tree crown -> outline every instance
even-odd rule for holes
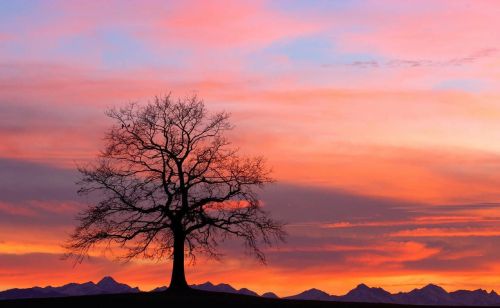
[[[284,239],[283,224],[272,219],[262,208],[255,189],[273,181],[262,157],[241,157],[227,139],[226,132],[232,129],[227,112],[208,113],[204,104],[196,95],[175,101],[169,96],[158,97],[144,106],[133,103],[121,108],[107,110],[106,114],[115,123],[105,134],[105,146],[95,162],[79,169],[81,176],[79,194],[96,196],[97,200],[78,216],[79,223],[68,243],[69,255],[82,259],[92,247],[104,243],[108,245],[117,244],[126,252],[122,256],[127,259],[139,256],[150,258],[161,258],[166,255],[172,257],[175,239],[180,238],[187,243],[187,253],[194,258],[196,251],[217,257],[216,245],[228,236],[244,238],[245,245],[262,261],[266,260],[258,244],[270,244]]]

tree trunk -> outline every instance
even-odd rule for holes
[[[189,288],[185,278],[184,263],[184,254],[185,234],[174,234],[174,240],[173,263],[172,272],[169,290],[173,291],[177,291],[188,290]]]

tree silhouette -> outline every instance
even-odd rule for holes
[[[158,97],[144,106],[133,103],[123,108],[112,108],[105,114],[114,121],[114,126],[105,133],[105,147],[94,163],[78,168],[81,174],[79,194],[94,195],[94,202],[78,216],[79,223],[67,243],[68,255],[75,257],[80,261],[88,254],[90,249],[104,246],[118,249],[120,258],[130,259],[137,257],[161,259],[168,256],[173,260],[170,290],[188,289],[184,269],[185,254],[194,258],[196,252],[205,253],[212,257],[219,257],[216,245],[229,236],[242,237],[246,246],[259,259],[265,263],[264,253],[259,249],[260,244],[271,244],[284,239],[283,224],[270,218],[267,212],[263,211],[255,189],[273,181],[261,157],[248,158],[240,157],[237,150],[231,146],[225,135],[232,127],[227,113],[223,112],[212,114],[208,113],[203,102],[195,96],[174,100],[169,96]]]

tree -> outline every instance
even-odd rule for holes
[[[120,257],[128,260],[137,257],[161,259],[168,256],[173,260],[170,290],[188,289],[184,269],[184,255],[194,257],[199,252],[218,258],[217,245],[229,236],[243,238],[246,246],[260,260],[265,262],[265,256],[259,248],[260,244],[270,244],[284,240],[283,224],[273,219],[263,210],[255,189],[273,181],[262,157],[244,158],[229,142],[225,134],[232,129],[228,113],[222,112],[209,115],[203,102],[195,96],[174,100],[169,96],[158,97],[144,106],[133,103],[121,108],[111,108],[105,114],[115,122],[105,135],[105,148],[94,162],[78,169],[81,174],[78,193],[84,195],[93,195],[95,201],[77,217],[79,223],[67,243],[68,255],[75,257],[80,261],[94,248],[103,246],[119,249]]]

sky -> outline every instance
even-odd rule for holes
[[[245,253],[240,243],[230,241],[221,248],[226,257],[220,261],[199,258],[187,268],[188,283],[222,282],[260,292],[273,291],[283,297],[314,287],[335,294],[343,294],[361,282],[393,292],[406,291],[433,282],[448,290],[481,288],[500,291],[500,30],[500,6],[497,1],[430,0],[396,1],[156,1],[0,1],[0,289],[95,281],[106,275],[145,290],[168,284],[171,264],[168,260],[117,262],[112,254],[94,253],[90,259],[76,266],[70,261],[61,261],[62,245],[76,224],[75,215],[86,207],[86,201],[76,195],[77,165],[92,160],[103,146],[102,136],[111,123],[103,113],[108,108],[132,102],[146,102],[156,95],[171,93],[175,98],[197,93],[211,111],[229,111],[235,128],[229,137],[245,154],[265,156],[277,181],[260,194],[265,208],[275,217],[287,221],[288,242],[265,250],[269,262],[264,266]]]

